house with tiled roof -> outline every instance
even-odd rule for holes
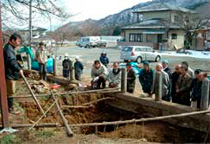
[[[134,13],[140,16],[141,16],[140,21],[138,23],[126,26],[122,28],[122,34],[124,35],[125,39],[124,45],[151,45],[156,49],[160,49],[171,50],[175,48],[176,49],[184,47],[185,34],[183,29],[179,24],[179,20],[183,18],[183,14],[185,16],[193,15],[197,13],[196,12],[175,5],[171,5],[164,3],[155,3],[148,6],[143,7],[136,11]]]

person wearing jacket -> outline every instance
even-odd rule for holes
[[[46,67],[47,57],[47,53],[45,49],[44,48],[45,46],[43,42],[40,42],[39,45],[39,47],[36,53],[37,59],[38,59],[39,67],[40,79],[41,79],[45,80],[46,78]]]
[[[175,71],[172,73],[171,78],[171,93],[170,91],[171,94],[170,95],[172,99],[173,104],[174,103],[177,103],[178,102],[176,98],[176,88],[177,82],[181,74],[181,65],[179,64],[178,63],[175,67]]]
[[[170,101],[170,98],[168,97],[169,91],[169,87],[170,83],[168,74],[164,71],[162,66],[161,64],[157,64],[156,67],[156,72],[154,77],[153,86],[153,94],[158,95],[159,95],[159,91],[160,85],[159,81],[160,79],[160,75],[162,75],[162,80],[161,78],[162,84],[162,96],[159,96],[163,99],[161,100]]]
[[[7,93],[8,97],[14,95],[16,91],[16,83],[15,81],[19,78],[18,75],[18,74],[23,75],[23,71],[18,63],[16,58],[15,49],[16,49],[20,46],[21,40],[21,36],[17,34],[12,34],[10,37],[9,41],[4,47],[4,57],[5,73],[6,79]],[[13,99],[9,98],[8,99],[8,104],[9,112],[14,113],[12,112],[16,113],[15,112],[13,105]]]
[[[79,57],[77,57],[75,58],[76,62],[74,64],[75,75],[75,79],[79,81],[81,81],[81,76],[83,72],[84,67],[82,63],[79,59]]]
[[[106,53],[104,52],[102,53],[101,54],[100,61],[103,65],[107,67],[109,63],[109,58],[108,58]]]
[[[192,79],[190,75],[188,73],[188,69],[187,67],[183,67],[182,65],[181,70],[181,75],[178,80],[176,90],[176,98],[179,104],[181,104],[189,106],[191,105],[190,100],[190,89],[192,81]]]
[[[188,63],[189,62],[183,61],[181,65],[183,66],[181,67],[185,67],[189,70],[187,71],[188,73],[191,77],[192,78],[194,78],[194,70],[190,68],[190,67]]]
[[[102,84],[102,88],[105,88],[106,86],[106,81],[108,73],[108,72],[107,68],[103,65],[101,64],[99,60],[95,60],[91,71],[92,82],[91,83],[93,89],[100,89]]]
[[[74,78],[70,78],[70,75],[72,75],[72,61],[69,59],[68,54],[69,53],[65,53],[65,55],[64,59],[62,63],[63,69],[63,77],[69,79],[67,80],[71,80]]]
[[[149,62],[148,61],[144,61],[143,64],[144,67],[139,74],[139,80],[142,86],[143,92],[149,94],[151,97],[152,91],[152,87],[153,83],[154,73],[152,69],[150,69],[149,64]]]
[[[117,62],[114,62],[113,65],[113,69],[112,67],[109,71],[108,77],[109,87],[112,88],[119,87],[121,82],[121,71]]]
[[[171,77],[172,73],[172,71],[168,65],[169,65],[169,64],[168,60],[163,60],[162,63],[163,70],[168,74],[169,78]]]
[[[127,92],[132,93],[134,93],[136,80],[136,75],[132,68],[131,64],[129,62],[127,65]]]
[[[195,77],[192,81],[191,88],[190,86],[191,94],[191,100],[192,98],[193,107],[195,107],[200,108],[201,92],[202,84],[202,80],[199,79],[200,73],[203,71],[199,69],[196,69],[195,72]],[[197,103],[197,105],[193,105],[196,104]]]

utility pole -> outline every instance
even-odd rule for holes
[[[32,0],[30,0],[29,9],[29,46],[31,49],[32,37]],[[29,55],[27,55],[28,68],[30,71],[31,67],[31,59]]]

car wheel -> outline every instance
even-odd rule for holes
[[[155,62],[157,62],[161,61],[161,57],[159,56],[157,56],[155,60]]]
[[[129,62],[127,61],[129,60],[124,60],[125,63]]]
[[[138,57],[136,60],[136,61],[138,64],[142,63],[142,57]]]

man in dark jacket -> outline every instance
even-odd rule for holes
[[[153,70],[149,68],[149,63],[148,61],[144,61],[143,63],[144,67],[144,70],[143,68],[139,75],[139,80],[142,86],[143,92],[149,94],[151,97],[152,92],[152,88],[153,82],[154,74]]]
[[[133,93],[135,89],[135,85],[136,81],[135,81],[136,79],[136,75],[132,68],[131,64],[129,62],[127,65],[127,92],[132,93]]]
[[[63,69],[63,77],[67,78],[68,80],[72,80],[73,78],[69,75],[72,75],[72,62],[69,58],[67,53],[66,52],[65,57],[62,63]]]
[[[100,61],[103,65],[107,67],[109,63],[109,58],[108,58],[106,53],[104,52],[102,53],[101,54]]]
[[[80,63],[79,57],[76,57],[75,61],[76,59],[76,62],[74,64],[75,75],[75,79],[81,81],[81,77],[84,67],[82,63],[81,61]]]
[[[178,63],[175,67],[175,71],[172,73],[171,78],[171,94],[172,102],[177,103],[178,102],[176,98],[176,88],[177,82],[181,74],[181,65],[179,64]]]
[[[17,62],[15,51],[15,49],[16,49],[20,46],[21,42],[21,36],[17,34],[12,34],[10,38],[8,43],[4,46],[4,54],[5,72],[6,76],[7,92],[8,96],[13,96],[11,95],[15,94],[16,89],[15,80],[19,79],[18,74],[23,75],[23,71],[22,71],[20,66]],[[8,101],[8,107],[10,112],[14,112],[13,103],[13,99],[9,98]]]
[[[181,104],[189,106],[191,105],[190,100],[190,89],[192,81],[192,79],[190,75],[188,73],[188,68],[186,67],[181,67],[181,75],[178,80],[176,90],[176,96],[178,100],[178,103]]]
[[[199,80],[199,74],[203,71],[200,69],[196,69],[194,75],[195,78],[193,80],[191,85],[191,89],[192,93],[191,94],[191,98],[193,103],[193,107],[195,106],[194,103],[197,103],[196,107],[199,108],[200,108],[201,92],[202,86],[202,82],[203,81]]]

